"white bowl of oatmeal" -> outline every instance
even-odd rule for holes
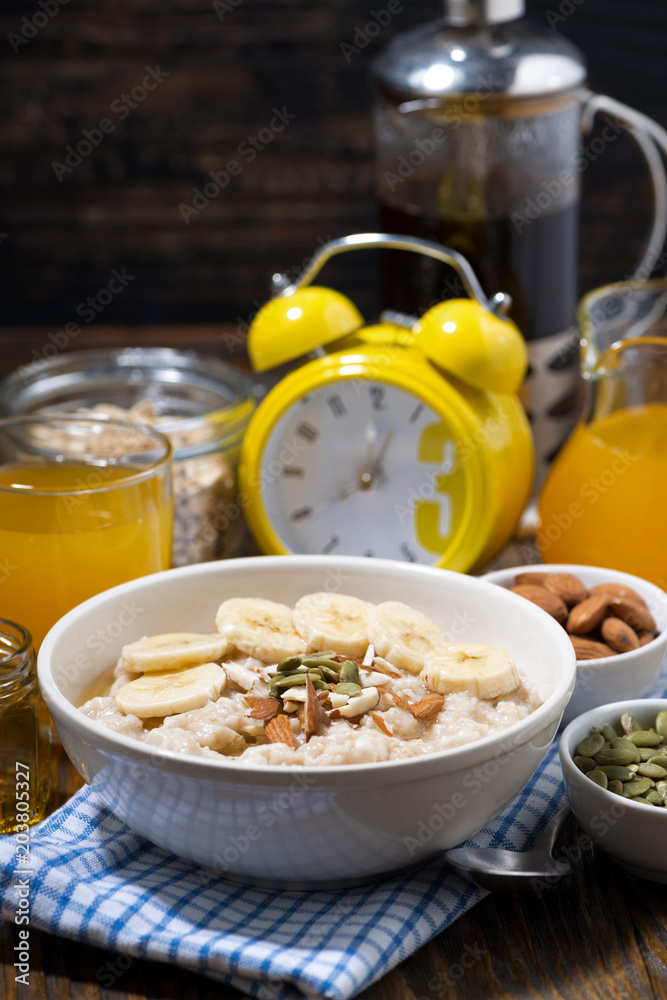
[[[551,743],[574,684],[575,655],[567,635],[546,612],[515,595],[474,578],[419,565],[351,557],[288,556],[252,558],[187,567],[136,580],[94,597],[65,616],[47,635],[39,654],[40,686],[67,754],[107,807],[148,840],[229,878],[257,884],[315,888],[365,883],[411,867],[465,840],[501,811],[530,778]],[[263,609],[278,638],[272,646],[265,630],[253,647],[253,614]],[[308,655],[326,651],[320,672]],[[166,633],[167,660],[161,660],[160,640]],[[342,598],[350,598],[352,611],[346,621]]]

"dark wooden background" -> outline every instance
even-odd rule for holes
[[[373,227],[375,217],[368,70],[371,55],[396,32],[439,13],[438,0],[403,0],[404,10],[359,54],[346,61],[341,47],[385,0],[216,0],[197,0],[70,0],[16,53],[10,38],[41,9],[35,0],[4,0],[0,10],[0,116],[2,120],[0,266],[1,324],[48,324],[54,331],[76,318],[76,306],[108,284],[113,267],[137,276],[99,316],[99,323],[241,322],[266,295],[269,276],[276,269],[298,268],[320,239]],[[546,12],[573,11],[558,27],[588,54],[592,85],[636,106],[667,124],[665,50],[667,43],[667,5],[658,0],[529,0],[530,17],[547,28]],[[582,271],[584,287],[620,276],[618,260],[631,264],[647,224],[650,198],[635,149],[625,138],[612,146],[586,171]],[[297,116],[229,185],[201,214],[185,225],[178,204],[192,202],[193,191],[237,154],[239,144],[268,124],[275,106]],[[367,311],[373,308],[374,267],[370,257],[354,266],[332,265],[327,277],[354,295]],[[106,116],[117,126],[90,155],[59,182],[50,166]],[[112,102],[141,82],[147,67],[159,67],[170,75],[123,121],[109,111]],[[94,344],[93,323],[76,346]],[[29,355],[29,330],[15,329]]]

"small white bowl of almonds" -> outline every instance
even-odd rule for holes
[[[563,716],[563,726],[582,713],[604,704],[642,695],[656,678],[667,647],[667,594],[654,584],[635,576],[611,569],[572,564],[549,564],[520,566],[489,573],[483,578],[510,590],[537,605],[559,622],[569,635],[577,656],[577,678],[574,691]]]

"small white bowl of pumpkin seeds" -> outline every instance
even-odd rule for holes
[[[567,793],[573,811],[584,832],[617,863],[632,874],[667,884],[667,706],[667,698],[647,698],[604,705],[580,715],[565,728],[560,741],[560,756]]]

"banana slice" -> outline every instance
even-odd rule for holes
[[[117,691],[115,697],[117,706],[126,714],[132,714],[140,718],[161,717],[174,715],[201,708],[210,701],[218,698],[225,684],[226,676],[222,667],[214,663],[206,663],[201,665],[184,670],[147,674],[128,683]]]
[[[367,628],[370,617],[374,610],[374,605],[352,596],[322,592],[310,594],[303,597],[296,603],[293,616],[294,626],[302,638],[314,649],[320,650],[333,649],[338,653],[344,655],[363,656],[368,647]]]
[[[417,675],[421,671],[427,657],[448,646],[448,640],[442,631],[424,614],[400,602],[390,601],[377,605],[368,625],[368,637],[375,649],[375,653],[393,665]]]
[[[275,663],[288,656],[305,652],[308,646],[294,628],[292,609],[285,605],[261,598],[233,598],[221,603],[216,616],[216,625],[220,633],[238,650],[267,663]]]
[[[432,690],[443,695],[463,691],[471,692],[481,699],[492,699],[512,692],[519,686],[520,680],[515,666],[507,650],[487,644],[460,643],[451,645],[444,650],[428,658],[422,672],[421,677]]]
[[[126,668],[136,672],[164,671],[211,662],[224,656],[229,645],[226,639],[219,634],[172,633],[147,637],[124,646],[121,651],[122,659]]]

